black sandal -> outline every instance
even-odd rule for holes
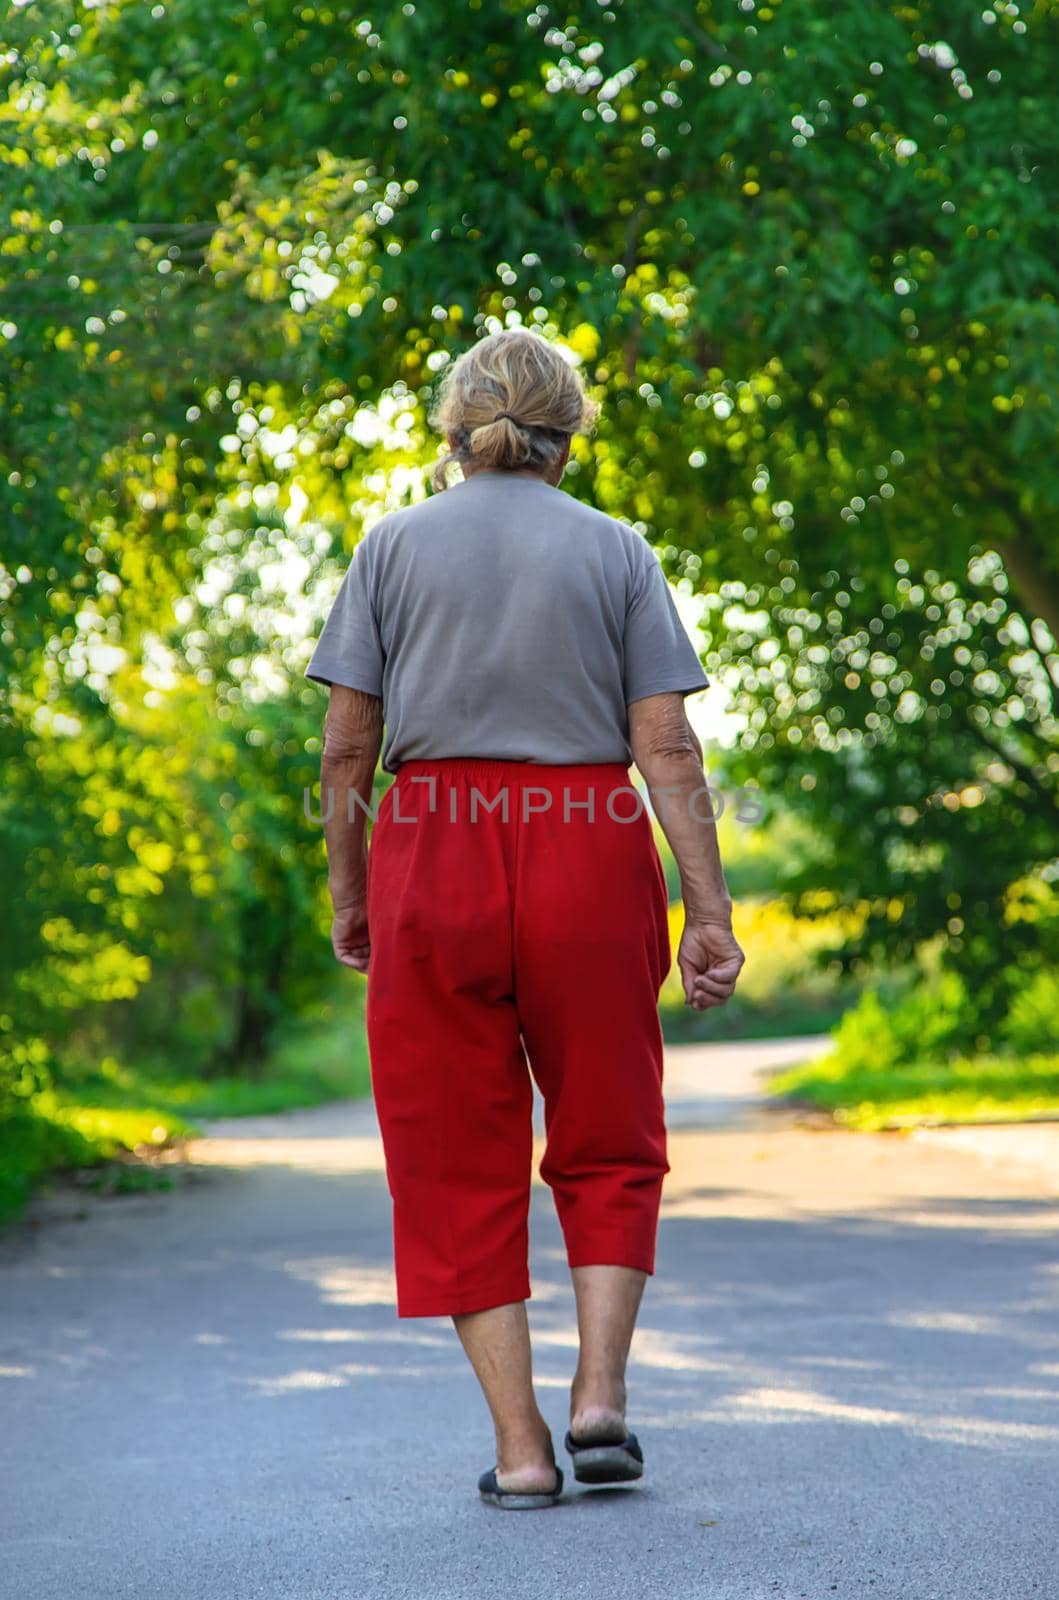
[[[489,1503],[508,1510],[538,1509],[553,1505],[559,1500],[563,1490],[563,1471],[556,1465],[556,1485],[554,1490],[546,1492],[528,1492],[504,1490],[498,1486],[495,1467],[481,1475],[478,1485],[481,1498]]]
[[[629,1432],[621,1442],[577,1444],[568,1430],[564,1444],[572,1459],[574,1476],[577,1481],[590,1484],[605,1484],[627,1482],[639,1479],[643,1474],[643,1456],[637,1437]]]

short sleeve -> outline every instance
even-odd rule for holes
[[[371,594],[368,557],[362,542],[354,552],[304,675],[313,680],[327,684],[337,684],[381,697],[385,657]]]
[[[627,607],[624,631],[624,691],[627,704],[654,694],[672,691],[687,695],[709,687],[709,681],[682,623],[671,591],[655,552],[645,544],[644,558]]]

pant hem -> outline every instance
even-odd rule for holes
[[[470,1314],[529,1299],[533,1296],[527,1279],[517,1284],[478,1291],[465,1291],[459,1294],[420,1298],[398,1295],[397,1314],[399,1318],[440,1317]]]
[[[619,1266],[642,1271],[653,1276],[655,1269],[655,1253],[615,1247],[611,1248],[603,1247],[597,1249],[585,1248],[567,1251],[568,1264],[571,1269],[597,1265]]]

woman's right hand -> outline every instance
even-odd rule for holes
[[[334,954],[339,962],[366,975],[369,969],[370,945],[366,904],[366,899],[359,899],[341,909],[335,908],[332,925],[332,943]]]
[[[745,956],[734,935],[730,921],[689,921],[685,925],[677,953],[677,963],[683,983],[687,1005],[699,1011],[725,1004],[733,993]]]

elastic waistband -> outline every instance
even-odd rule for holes
[[[620,763],[574,764],[548,764],[509,760],[478,758],[440,758],[431,760],[411,760],[403,762],[396,773],[396,781],[432,777],[473,782],[497,782],[546,787],[585,782],[625,786],[629,784],[630,768]]]

